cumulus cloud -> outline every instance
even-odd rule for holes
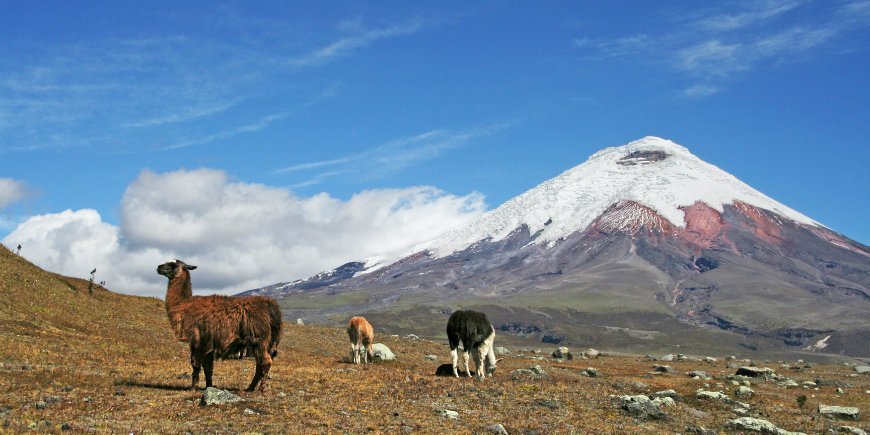
[[[143,171],[127,189],[121,201],[119,226],[106,223],[95,210],[68,211],[32,217],[23,223],[3,240],[6,245],[22,243],[27,257],[45,269],[84,278],[92,268],[97,267],[97,280],[107,280],[108,287],[116,291],[161,297],[165,290],[165,278],[157,275],[154,268],[159,264],[177,257],[200,267],[193,277],[196,293],[233,293],[265,285],[305,277],[334,268],[346,262],[373,256],[398,257],[413,247],[479,215],[486,208],[481,194],[475,193],[463,196],[451,195],[430,186],[363,191],[344,201],[324,193],[302,199],[287,189],[233,180],[222,170],[200,169],[161,173]]]
[[[27,189],[26,184],[20,181],[8,178],[0,178],[0,210],[4,209],[5,207],[21,200],[25,198],[27,194]]]

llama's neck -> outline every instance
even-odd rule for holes
[[[192,287],[189,272],[182,268],[177,273],[169,282],[165,299],[165,304],[167,313],[169,316],[171,310],[180,303],[192,297]]]

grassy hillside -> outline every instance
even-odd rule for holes
[[[88,295],[87,282],[44,271],[0,247],[0,432],[61,432],[64,427],[76,432],[245,433],[481,433],[488,425],[503,424],[510,433],[673,433],[701,427],[725,432],[725,423],[736,416],[732,406],[694,398],[697,388],[726,391],[733,399],[734,388],[725,377],[736,372],[724,362],[681,361],[669,363],[676,371],[666,374],[651,374],[653,362],[639,356],[608,356],[593,360],[558,361],[547,356],[553,347],[541,346],[543,354],[517,348],[500,363],[495,378],[483,382],[433,376],[436,367],[450,358],[444,343],[383,334],[375,321],[377,341],[385,343],[397,354],[398,360],[357,367],[342,361],[349,349],[345,332],[340,328],[288,324],[272,372],[271,389],[265,393],[243,393],[254,371],[252,359],[217,362],[215,369],[215,385],[243,396],[244,403],[206,407],[197,404],[202,392],[187,390],[190,371],[186,346],[172,339],[160,299],[123,296],[102,289]],[[785,429],[817,433],[845,424],[867,428],[870,409],[870,375],[856,376],[853,368],[841,365],[818,365],[797,371],[780,367],[778,362],[760,362],[799,382],[820,378],[840,384],[841,394],[832,383],[812,389],[782,387],[772,382],[752,382],[756,397],[740,400],[750,403],[750,415],[767,419]],[[619,409],[617,395],[657,392],[674,388],[684,399],[665,411],[666,420],[640,420]],[[859,421],[844,422],[819,417],[815,408],[820,404],[858,406],[862,413]],[[543,379],[511,372],[538,364],[548,373]],[[715,378],[709,381],[693,380],[684,373],[690,370],[705,370]],[[579,371],[591,366],[601,373],[598,378],[582,377]],[[448,419],[435,412],[444,408],[459,412],[459,419]],[[807,395],[806,405],[800,410],[796,397]],[[426,355],[437,355],[438,361],[426,360]]]

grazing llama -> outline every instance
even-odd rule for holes
[[[272,358],[276,356],[282,328],[280,308],[273,299],[260,296],[239,297],[215,296],[193,296],[189,271],[197,268],[178,260],[157,266],[157,272],[169,279],[165,301],[166,312],[175,337],[180,341],[188,342],[190,347],[190,359],[193,371],[191,389],[195,389],[198,383],[200,369],[204,368],[206,387],[211,387],[214,358],[227,358],[250,346],[256,361],[256,371],[247,391],[253,391],[259,383],[260,391],[265,391]]]
[[[350,319],[347,330],[351,344],[351,358],[354,364],[359,364],[361,359],[368,365],[373,358],[372,348],[374,337],[373,329],[370,323],[363,317],[357,316]]]
[[[468,310],[458,310],[450,316],[446,329],[451,353],[453,373],[455,377],[459,376],[457,365],[459,344],[462,342],[465,371],[470,378],[472,372],[468,368],[469,351],[474,359],[476,368],[475,373],[477,379],[484,380],[487,375],[491,376],[495,373],[498,360],[495,358],[494,347],[495,330],[484,313]]]

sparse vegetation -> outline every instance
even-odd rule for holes
[[[0,249],[0,432],[60,432],[64,427],[74,432],[238,433],[250,431],[272,433],[441,433],[482,433],[489,425],[502,424],[510,434],[530,430],[545,433],[688,433],[687,427],[726,431],[727,422],[736,417],[730,405],[694,398],[697,388],[730,391],[727,376],[735,374],[727,362],[671,361],[672,373],[652,374],[652,362],[641,356],[604,356],[594,360],[556,360],[547,356],[553,348],[538,344],[545,352],[537,355],[517,347],[500,362],[497,374],[485,382],[434,376],[436,367],[450,358],[446,342],[390,336],[387,330],[378,338],[397,354],[397,360],[361,366],[344,363],[348,348],[345,328],[297,325],[285,321],[285,336],[271,370],[271,389],[265,393],[243,393],[253,369],[250,361],[219,360],[215,383],[245,398],[244,402],[206,407],[199,404],[201,393],[188,390],[190,383],[188,347],[173,338],[161,300],[119,295],[96,288],[93,297],[86,297],[87,281],[44,272],[6,249]],[[780,368],[778,362],[755,362],[777,369],[798,382],[824,380],[811,389],[781,387],[775,382],[753,381],[749,412],[788,430],[822,434],[843,422],[819,417],[809,406],[802,412],[794,406],[799,396],[810,396],[813,403],[855,406],[862,410],[861,419],[848,424],[866,428],[870,406],[870,378],[840,364],[797,365],[798,370]],[[682,399],[674,406],[661,408],[668,418],[644,421],[621,410],[621,395],[650,394],[671,388]],[[693,380],[684,373],[701,369],[709,373],[711,380]],[[538,364],[546,374],[513,374]],[[593,365],[599,377],[582,376],[580,372]],[[436,354],[437,362],[425,358]]]

